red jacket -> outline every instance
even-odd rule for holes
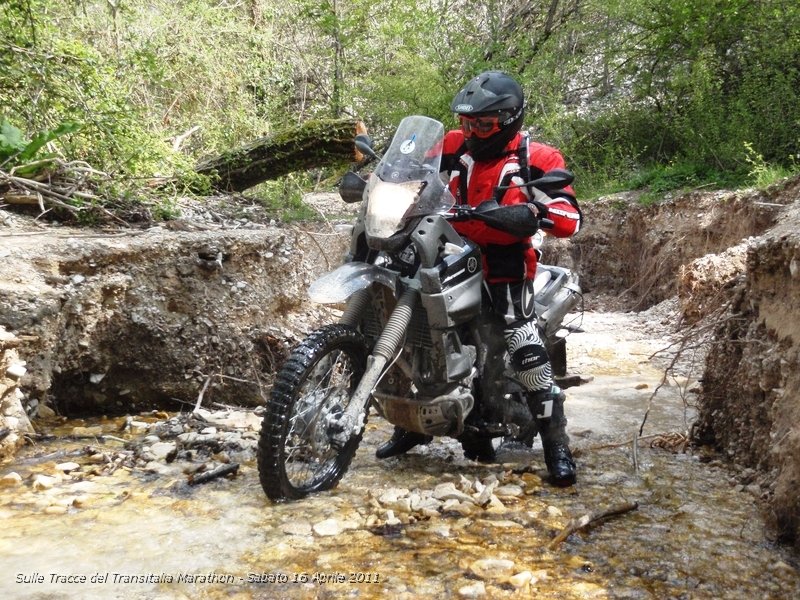
[[[473,207],[494,197],[496,186],[511,183],[524,183],[519,174],[519,158],[516,152],[523,137],[520,133],[506,145],[506,155],[487,161],[475,161],[468,152],[460,153],[463,149],[464,137],[461,129],[450,131],[445,135],[443,151],[443,169],[450,173],[450,189],[458,203],[467,203]],[[530,238],[519,238],[477,221],[453,222],[454,228],[462,235],[480,245],[484,256],[484,271],[489,282],[509,282],[534,278],[538,256],[530,243]],[[547,233],[559,237],[569,237],[579,230],[581,218],[572,188],[568,187],[563,190],[549,193],[551,200],[547,201],[548,216],[556,225]],[[565,168],[565,162],[561,153],[555,148],[529,140],[528,158],[531,180],[547,171],[557,168]],[[506,191],[499,200],[502,205],[507,205],[527,202],[529,198],[527,189],[515,188]],[[466,176],[466,187],[461,180]],[[461,196],[466,189],[466,199]]]

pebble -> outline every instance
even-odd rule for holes
[[[508,559],[486,558],[477,560],[470,565],[469,571],[476,576],[482,579],[506,579],[514,572],[515,562]]]
[[[313,532],[320,537],[333,536],[341,534],[344,529],[338,520],[331,518],[320,522],[313,525]]]
[[[66,462],[55,465],[56,470],[66,473],[80,469],[80,464],[73,462]]]
[[[481,506],[485,506],[491,501],[492,495],[496,488],[498,484],[496,480],[488,485],[482,485],[482,489],[478,493],[474,495],[474,499],[475,503]]]
[[[523,495],[523,489],[521,486],[514,484],[505,484],[507,485],[500,486],[495,489],[494,492],[499,498],[509,498],[518,497]]]
[[[158,442],[150,445],[150,451],[155,459],[163,459],[167,457],[170,453],[174,452],[176,448],[176,444],[171,442]]]
[[[460,597],[469,599],[478,598],[482,597],[486,595],[486,591],[485,586],[483,582],[477,582],[472,584],[461,587],[458,591]]]
[[[103,431],[102,426],[98,426],[84,427],[73,427],[71,434],[74,436],[82,437],[85,436],[95,436],[102,435]]]
[[[16,486],[22,483],[22,477],[18,473],[14,472],[10,472],[2,477],[0,480],[0,486],[5,487],[9,487]]]
[[[43,404],[39,404],[37,408],[37,415],[39,418],[46,419],[52,418],[56,416],[56,414],[54,410],[48,406]]]
[[[456,488],[454,483],[450,482],[437,485],[433,492],[433,497],[440,500],[451,500],[453,499],[461,501],[473,502],[472,497]]]
[[[305,536],[310,536],[312,533],[312,527],[310,523],[293,521],[294,522],[285,523],[281,529],[286,535]]]
[[[552,505],[548,505],[545,510],[548,517],[555,518],[563,516],[563,512],[558,508]]]
[[[529,585],[533,578],[533,574],[529,571],[526,570],[509,577],[508,581],[514,588],[519,589],[523,588]]]
[[[33,488],[39,491],[50,489],[57,483],[60,482],[58,478],[40,474],[35,477],[33,484]]]

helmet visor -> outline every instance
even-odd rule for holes
[[[475,137],[483,139],[487,138],[502,130],[504,127],[512,123],[519,115],[521,111],[514,113],[510,111],[497,111],[499,112],[476,115],[471,115],[459,114],[460,125],[465,137],[468,138]]]

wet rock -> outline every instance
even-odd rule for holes
[[[59,478],[45,475],[39,474],[34,477],[33,483],[33,488],[38,491],[48,490],[54,487],[60,480]]]
[[[563,512],[557,507],[550,505],[548,505],[545,510],[546,515],[551,518],[557,518],[563,516]]]
[[[511,576],[514,571],[515,565],[514,561],[507,559],[487,558],[477,560],[470,565],[469,570],[475,576],[485,580],[503,580]]]
[[[439,525],[432,530],[432,532],[439,537],[446,538],[450,537],[451,533],[451,528],[447,525]]]
[[[454,483],[450,482],[441,484],[437,485],[433,492],[433,497],[439,500],[455,500],[467,502],[474,502],[471,496],[457,489]]]
[[[522,487],[517,485],[511,484],[508,484],[497,487],[494,492],[497,497],[502,499],[507,498],[515,498],[519,497],[523,495],[523,491]]]
[[[55,469],[62,472],[67,473],[80,469],[80,464],[73,462],[66,462],[55,465]]]
[[[336,519],[332,518],[320,522],[313,525],[313,533],[320,537],[335,536],[341,534],[344,530],[342,523]]]
[[[618,484],[628,479],[627,474],[621,472],[615,471],[611,471],[600,474],[598,478],[598,483],[602,485],[611,485]]]
[[[14,472],[10,472],[3,476],[0,480],[0,487],[11,487],[19,485],[22,483],[22,477],[18,473]]]
[[[526,570],[516,574],[508,578],[508,582],[516,589],[520,589],[524,588],[530,584],[533,578],[533,574],[529,571]]]
[[[412,494],[409,498],[411,502],[411,511],[419,512],[426,516],[433,516],[438,515],[438,512],[441,507],[441,502],[430,496],[423,496],[419,494]]]
[[[57,415],[54,410],[48,406],[44,404],[38,404],[36,411],[37,416],[41,419],[49,419],[53,418]]]
[[[285,523],[281,528],[282,532],[288,535],[301,536],[310,536],[313,530],[311,523],[292,521],[294,522]]]
[[[466,585],[459,588],[458,593],[461,598],[469,599],[480,598],[486,596],[486,589],[484,583],[479,581],[472,584]]]
[[[406,499],[409,495],[409,490],[406,488],[389,488],[380,494],[377,499],[383,505],[391,505],[397,503],[401,499]]]
[[[488,504],[485,509],[488,513],[499,514],[507,513],[508,509],[502,501],[496,496],[492,495]]]
[[[389,526],[395,526],[403,524],[401,520],[395,516],[394,511],[390,510],[387,510],[385,524]]]
[[[463,501],[454,498],[444,501],[442,507],[442,512],[450,512],[458,514],[462,516],[468,516],[473,514],[479,509],[472,503],[471,499],[468,501]]]
[[[85,437],[98,436],[103,434],[103,430],[102,426],[98,426],[84,427],[79,426],[72,429],[71,435],[78,437]]]
[[[498,484],[495,480],[488,485],[481,484],[481,488],[477,494],[475,494],[474,499],[475,503],[481,506],[487,506],[490,502],[494,491]]]
[[[176,444],[169,442],[158,442],[150,445],[150,452],[155,460],[163,460],[176,451]]]

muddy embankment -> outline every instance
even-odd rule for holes
[[[340,260],[347,239],[333,231],[338,218],[314,227],[194,223],[179,228],[109,233],[40,228],[5,212],[0,219],[0,375],[0,456],[13,453],[41,415],[95,412],[123,414],[172,403],[257,404],[274,364],[280,360],[287,346],[325,313],[304,305],[304,290],[315,274]],[[606,305],[639,311],[678,294],[682,312],[675,317],[675,327],[685,327],[687,347],[707,341],[707,365],[700,394],[696,438],[716,446],[736,463],[743,478],[760,485],[775,525],[786,539],[798,538],[800,503],[795,493],[800,467],[800,370],[797,365],[800,334],[800,179],[794,179],[763,193],[694,192],[651,207],[640,207],[634,195],[621,195],[584,206],[588,225],[574,240],[558,243],[559,261],[580,270],[589,308],[600,311]]]

